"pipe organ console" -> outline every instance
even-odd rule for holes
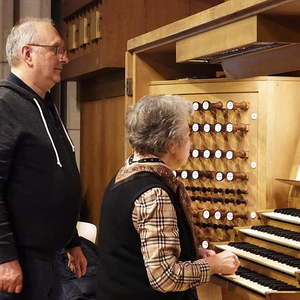
[[[174,170],[174,175],[183,181],[192,200],[192,212],[194,219],[194,229],[203,248],[214,248],[218,251],[229,249],[238,255],[241,261],[241,266],[236,274],[231,276],[215,275],[212,282],[221,286],[223,300],[236,299],[276,299],[295,300],[300,298],[300,210],[282,207],[300,206],[300,201],[293,204],[289,195],[290,187],[274,180],[278,178],[288,178],[298,140],[300,120],[300,104],[297,98],[300,91],[300,80],[295,78],[269,77],[260,77],[247,80],[233,81],[224,79],[206,80],[188,80],[154,81],[150,83],[150,94],[180,94],[191,102],[194,112],[190,121],[191,135],[193,144],[187,165],[180,170]]]
[[[246,227],[238,227],[234,229],[236,241],[220,243],[215,244],[216,250],[229,250],[238,255],[241,262],[241,266],[236,274],[231,276],[216,275],[213,282],[220,284],[228,290],[233,284],[242,288],[239,292],[243,293],[243,286],[252,293],[254,299],[264,297],[271,299],[299,299],[300,293],[300,209],[286,208],[288,209],[276,209],[273,211],[265,211],[258,213],[261,217],[262,224]],[[240,289],[235,288],[236,292]]]

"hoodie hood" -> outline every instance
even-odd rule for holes
[[[42,109],[40,105],[44,105],[46,100],[43,99],[33,91],[30,87],[26,86],[28,88],[24,88],[18,85],[11,81],[0,81],[0,88],[3,87],[10,89],[17,93],[25,99],[33,103],[36,107],[37,108],[43,123],[44,127],[46,131],[56,157],[57,165],[62,168],[62,164],[56,147],[51,134],[49,130],[47,122]],[[61,119],[57,109],[55,105],[53,104],[57,118],[58,118],[65,134],[71,146],[73,152],[75,152],[75,148],[67,131]]]

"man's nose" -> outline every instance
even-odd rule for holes
[[[65,64],[69,63],[69,59],[67,53],[63,54],[60,58],[60,62],[63,64]]]

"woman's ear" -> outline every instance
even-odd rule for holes
[[[174,154],[176,153],[176,147],[175,143],[171,141],[172,142],[168,142],[168,144],[166,146],[167,152],[168,152],[173,155]]]

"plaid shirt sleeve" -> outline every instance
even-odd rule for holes
[[[141,250],[150,284],[152,288],[161,292],[182,291],[186,290],[202,283],[208,282],[210,278],[210,269],[206,259],[200,259],[193,262],[189,261],[179,261],[180,252],[181,252],[179,237],[179,232],[175,210],[167,193],[162,188],[152,188],[136,199],[132,215],[133,224],[140,236],[141,242]]]

